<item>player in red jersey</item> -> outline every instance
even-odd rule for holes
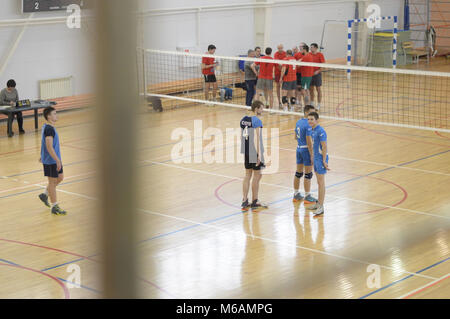
[[[210,96],[210,90],[212,90],[212,100],[216,101],[217,87],[218,89],[215,73],[215,68],[218,64],[213,57],[203,57],[201,67],[205,82],[205,98],[207,101],[211,101]],[[216,48],[214,45],[209,45],[207,54],[214,55]]]
[[[301,71],[301,67],[297,67],[296,70],[297,85],[296,96],[296,102],[299,107],[303,106],[302,105],[301,85],[301,76],[302,78]],[[306,44],[302,42],[301,42],[299,47],[299,51],[298,52],[294,54],[294,56],[297,61],[301,61],[304,55],[303,54],[303,46]]]
[[[287,64],[288,65],[283,65],[281,72],[282,78],[282,101],[283,107],[285,111],[290,110],[293,105],[295,105],[296,75],[296,66]],[[286,54],[288,55],[283,60],[291,61],[295,61],[295,56],[294,58],[292,50],[287,50]]]
[[[321,88],[322,84],[322,77],[321,68],[317,67],[314,67],[314,74],[312,78],[310,91],[311,101],[311,105],[315,106],[316,110],[320,110],[322,99],[322,92]],[[318,51],[318,45],[315,43],[311,43],[311,53],[314,63],[325,63],[325,59],[322,53]],[[317,106],[315,103],[315,91],[317,91]]]
[[[301,66],[301,94],[304,100],[305,105],[309,105],[310,95],[309,96],[309,91],[312,79],[312,77],[314,74],[314,67],[310,66]],[[309,52],[309,48],[306,44],[303,47],[303,58],[300,60],[303,62],[313,62],[313,58],[311,54]]]
[[[273,109],[273,84],[275,65],[274,63],[259,62],[255,62],[255,66],[259,66],[258,79],[256,89],[257,91],[256,96],[256,100],[260,100],[260,96],[264,94],[266,102],[266,107]],[[266,55],[260,58],[266,60],[274,60],[271,56],[272,50],[269,46],[265,51]]]
[[[276,64],[275,67],[275,80],[277,97],[278,105],[281,106],[281,78],[281,71],[282,65],[280,64]],[[274,59],[277,60],[282,60],[286,57],[286,53],[282,44],[281,44],[277,46],[278,51],[274,54]]]

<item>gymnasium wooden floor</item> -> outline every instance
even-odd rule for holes
[[[138,280],[139,296],[143,298],[450,298],[450,193],[447,188],[450,183],[450,134],[438,132],[321,119],[321,125],[327,130],[331,170],[326,177],[327,193],[324,216],[315,218],[303,205],[292,203],[296,143],[292,134],[298,117],[263,113],[262,120],[265,128],[279,130],[268,135],[265,144],[269,154],[279,148],[279,170],[263,176],[259,198],[271,206],[265,211],[241,213],[243,163],[227,163],[226,156],[233,148],[225,139],[216,147],[214,155],[222,156],[223,163],[205,163],[208,149],[194,150],[195,142],[202,139],[193,134],[194,120],[202,120],[203,134],[207,128],[218,128],[225,134],[227,128],[236,128],[246,111],[224,107],[193,106],[161,113],[146,112],[140,115],[139,139],[139,202],[138,225],[139,276]],[[0,124],[0,298],[101,298],[101,279],[102,258],[98,244],[99,214],[96,206],[94,116],[92,109],[59,113],[58,131],[61,139],[65,180],[58,190],[59,202],[68,212],[68,216],[53,216],[37,197],[46,183],[40,163],[40,132],[33,129],[33,119],[25,119],[26,135],[7,138],[5,123]],[[173,156],[178,140],[171,140],[172,133],[191,131],[191,155]],[[82,287],[72,289],[67,286],[72,265],[80,266]],[[369,284],[379,266],[380,286]],[[312,189],[316,191],[317,185],[314,178]],[[204,140],[203,147],[211,142]]]

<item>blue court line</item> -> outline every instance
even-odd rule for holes
[[[1,199],[18,196],[21,195],[34,192],[41,190],[43,189],[41,188],[36,188],[31,190],[7,195],[0,197],[0,199]],[[86,177],[88,178],[84,178],[68,182],[60,184],[60,186],[68,185],[91,179],[94,177]]]
[[[4,259],[0,259],[0,263],[1,262],[9,264],[16,266],[21,266],[17,264],[10,261]]]
[[[17,174],[7,176],[5,177],[10,178],[17,177],[42,172],[42,169],[38,169],[40,170],[35,170]],[[179,143],[179,141],[176,141],[171,143],[154,146],[147,148],[143,148],[138,150],[138,151],[161,147]],[[68,166],[72,166],[84,163],[90,162],[93,160],[86,160],[82,161],[72,162],[67,164],[63,164],[64,167]],[[275,124],[292,120],[293,119],[285,119],[287,120],[275,121],[269,124]],[[339,121],[338,123],[334,123],[326,126],[326,127],[333,126],[339,124]],[[277,136],[280,137],[291,135],[289,134],[284,134],[286,135]],[[193,156],[198,155],[201,153],[192,155]],[[272,137],[271,139],[275,138],[276,137]]]
[[[396,168],[394,167],[389,167],[366,174],[367,175],[360,176],[346,180],[325,187],[328,188],[327,189],[357,180],[386,171]],[[146,242],[155,239],[159,238],[164,237],[170,234],[174,234],[189,229],[200,226],[199,224],[185,227],[176,231],[173,231],[169,233],[164,233],[144,240],[139,243]],[[405,163],[400,164],[396,166],[401,166],[409,164],[437,156],[450,152],[450,150],[446,150],[448,151],[441,152]],[[225,219],[237,215],[242,214],[242,211],[240,211],[235,213],[211,220],[202,223],[207,224],[211,223],[215,221]],[[271,202],[268,204],[275,204],[291,199],[291,196],[282,199]],[[315,191],[317,190],[313,190],[313,192]]]
[[[24,267],[20,265],[10,261],[4,259],[0,259],[0,263],[1,262],[16,266],[22,267]],[[100,294],[101,292],[97,290],[83,285],[79,285],[79,287],[95,292]],[[66,280],[62,278],[58,277],[55,277],[58,279],[64,282],[68,283],[69,281]],[[44,272],[44,270],[41,270],[41,272]]]
[[[58,279],[64,282],[74,284],[72,285],[79,286],[81,288],[83,288],[89,290],[98,294],[101,294],[102,292],[93,288],[88,287],[80,284],[81,285],[78,285],[72,282],[67,281],[67,280],[60,277],[55,277]]]
[[[407,279],[412,277],[414,275],[412,274],[393,282],[370,293],[363,296],[357,299],[364,299],[372,295],[388,288]],[[450,257],[447,258],[442,260],[430,266],[424,268],[414,273],[417,274],[432,268],[450,259]]]
[[[138,243],[141,243],[155,239],[163,237],[196,227],[201,225],[193,225],[178,230],[167,233],[162,234],[146,239]],[[409,164],[429,158],[440,155],[445,153],[450,152],[450,150],[446,151],[435,154],[429,156],[405,163],[403,163],[396,166],[400,166]],[[203,223],[206,224],[214,222],[219,220],[226,219],[233,216],[243,214],[240,210],[239,212],[217,218]],[[334,184],[327,187],[328,188],[336,186],[356,180],[366,176],[360,176],[362,177],[353,178],[349,180]],[[49,268],[47,269],[53,269],[81,260],[77,258],[77,260],[69,262]],[[367,176],[379,173],[380,172],[395,168],[395,167],[379,170],[366,175]],[[290,197],[283,199],[272,202],[271,204],[275,204],[292,198]],[[293,134],[289,133],[287,134],[281,135],[278,137],[284,137]],[[341,123],[334,123],[328,126],[338,125]],[[156,164],[150,164],[145,166],[151,166]],[[73,181],[68,183],[74,183],[78,181]],[[190,156],[200,155],[199,154],[195,154]],[[28,193],[27,191],[23,193]],[[75,165],[75,163],[72,164]],[[87,180],[86,179],[81,180]],[[65,185],[66,184],[60,184]]]
[[[146,242],[156,239],[168,236],[174,234],[201,226],[200,224],[195,224],[170,232],[157,235],[141,241],[139,242],[140,244]],[[235,213],[210,220],[202,223],[204,224],[208,224],[234,216],[244,214],[240,211]],[[398,166],[405,165],[426,159],[446,153],[450,152],[450,150],[441,152],[422,158],[417,159],[413,161],[408,162],[397,165]],[[58,265],[44,269],[43,271],[54,269],[85,259],[86,258],[81,258]],[[326,187],[328,188],[340,185],[346,183],[356,180],[353,177],[352,179],[334,184]],[[393,285],[398,282],[394,282],[368,295],[362,297],[360,298],[364,298],[381,290]],[[272,202],[269,204],[276,204],[290,199],[293,197],[288,197]],[[447,259],[425,268],[417,273],[419,273],[435,266],[449,259],[448,257]],[[367,174],[366,176],[372,175],[392,168],[387,168],[389,169],[384,169]],[[410,278],[414,275],[409,275],[400,281]],[[95,254],[88,257],[91,258],[96,256],[99,254]],[[356,179],[362,178],[365,176],[361,176]]]
[[[47,268],[40,270],[43,272],[51,270],[66,265],[76,262],[81,261],[87,259],[85,258],[79,258],[77,259],[72,261],[57,265],[57,266]],[[96,256],[94,255],[92,256],[87,256],[90,258]]]
[[[28,175],[40,172],[43,172],[43,169],[39,169],[39,170],[28,171],[28,172],[17,174],[6,176],[8,178],[18,177],[21,176]],[[88,162],[92,161],[90,160],[84,160],[82,161],[72,162],[67,164],[63,164],[63,167],[72,166]]]

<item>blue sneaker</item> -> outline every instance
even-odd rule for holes
[[[248,209],[249,209],[251,205],[249,204],[248,199],[246,201],[242,202],[241,206],[241,210],[244,211],[248,211]]]
[[[305,199],[305,202],[309,202],[313,203],[317,202],[317,199],[316,199],[309,194],[305,197],[304,201]]]
[[[296,193],[293,198],[293,202],[297,202],[303,200],[304,198],[300,193]]]

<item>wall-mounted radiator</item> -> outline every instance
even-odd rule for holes
[[[48,99],[64,97],[73,96],[73,77],[71,77],[43,80],[39,81],[40,89],[40,99]]]

